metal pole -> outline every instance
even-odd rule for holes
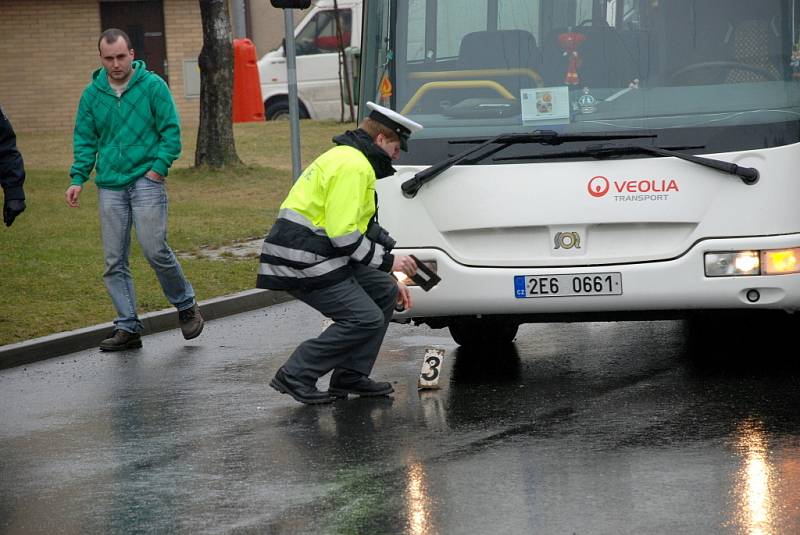
[[[291,136],[292,160],[293,181],[296,181],[300,174],[301,170],[300,146],[299,133],[299,113],[297,89],[296,60],[295,51],[294,28],[292,9],[284,9],[285,33],[285,48],[289,101],[289,109]]]
[[[238,39],[246,38],[246,20],[244,0],[233,0],[234,36]]]

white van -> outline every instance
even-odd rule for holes
[[[295,28],[296,62],[300,118],[325,119],[341,119],[342,102],[345,102],[345,118],[349,117],[349,108],[344,71],[340,71],[339,44],[332,0],[319,0]],[[283,46],[266,54],[258,62],[258,66],[265,109],[266,120],[288,118],[289,111],[287,74],[285,51]],[[345,48],[360,46],[362,1],[338,0],[342,38]],[[349,76],[354,75],[350,69]]]

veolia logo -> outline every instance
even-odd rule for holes
[[[610,184],[608,179],[603,176],[595,176],[589,181],[588,186],[588,191],[591,196],[596,197],[601,197],[607,194],[610,188]]]
[[[596,198],[605,196],[613,187],[614,193],[627,193],[638,194],[661,193],[680,192],[679,183],[674,179],[631,179],[613,180],[613,183],[603,176],[595,176],[589,180],[587,187],[589,194]]]

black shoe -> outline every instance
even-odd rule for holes
[[[345,398],[348,394],[352,394],[365,397],[372,396],[382,396],[390,394],[395,391],[389,382],[378,382],[373,380],[366,376],[351,371],[338,369],[333,372],[331,378],[328,393],[332,396],[339,398]]]
[[[195,303],[192,307],[178,312],[180,325],[184,338],[188,340],[195,338],[201,334],[204,326],[204,321],[200,313],[198,305]]]
[[[299,402],[307,404],[321,404],[333,402],[334,398],[327,393],[319,390],[313,385],[306,384],[286,374],[282,366],[270,382],[270,386],[279,392],[288,394]]]
[[[103,351],[117,351],[134,348],[142,348],[142,343],[140,333],[133,333],[120,329],[116,329],[111,335],[111,336],[101,341],[99,348]]]

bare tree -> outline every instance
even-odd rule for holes
[[[233,132],[232,115],[233,59],[232,32],[227,0],[199,0],[203,32],[203,46],[198,61],[201,75],[200,118],[194,165],[218,168],[233,165],[242,165],[236,152]]]

